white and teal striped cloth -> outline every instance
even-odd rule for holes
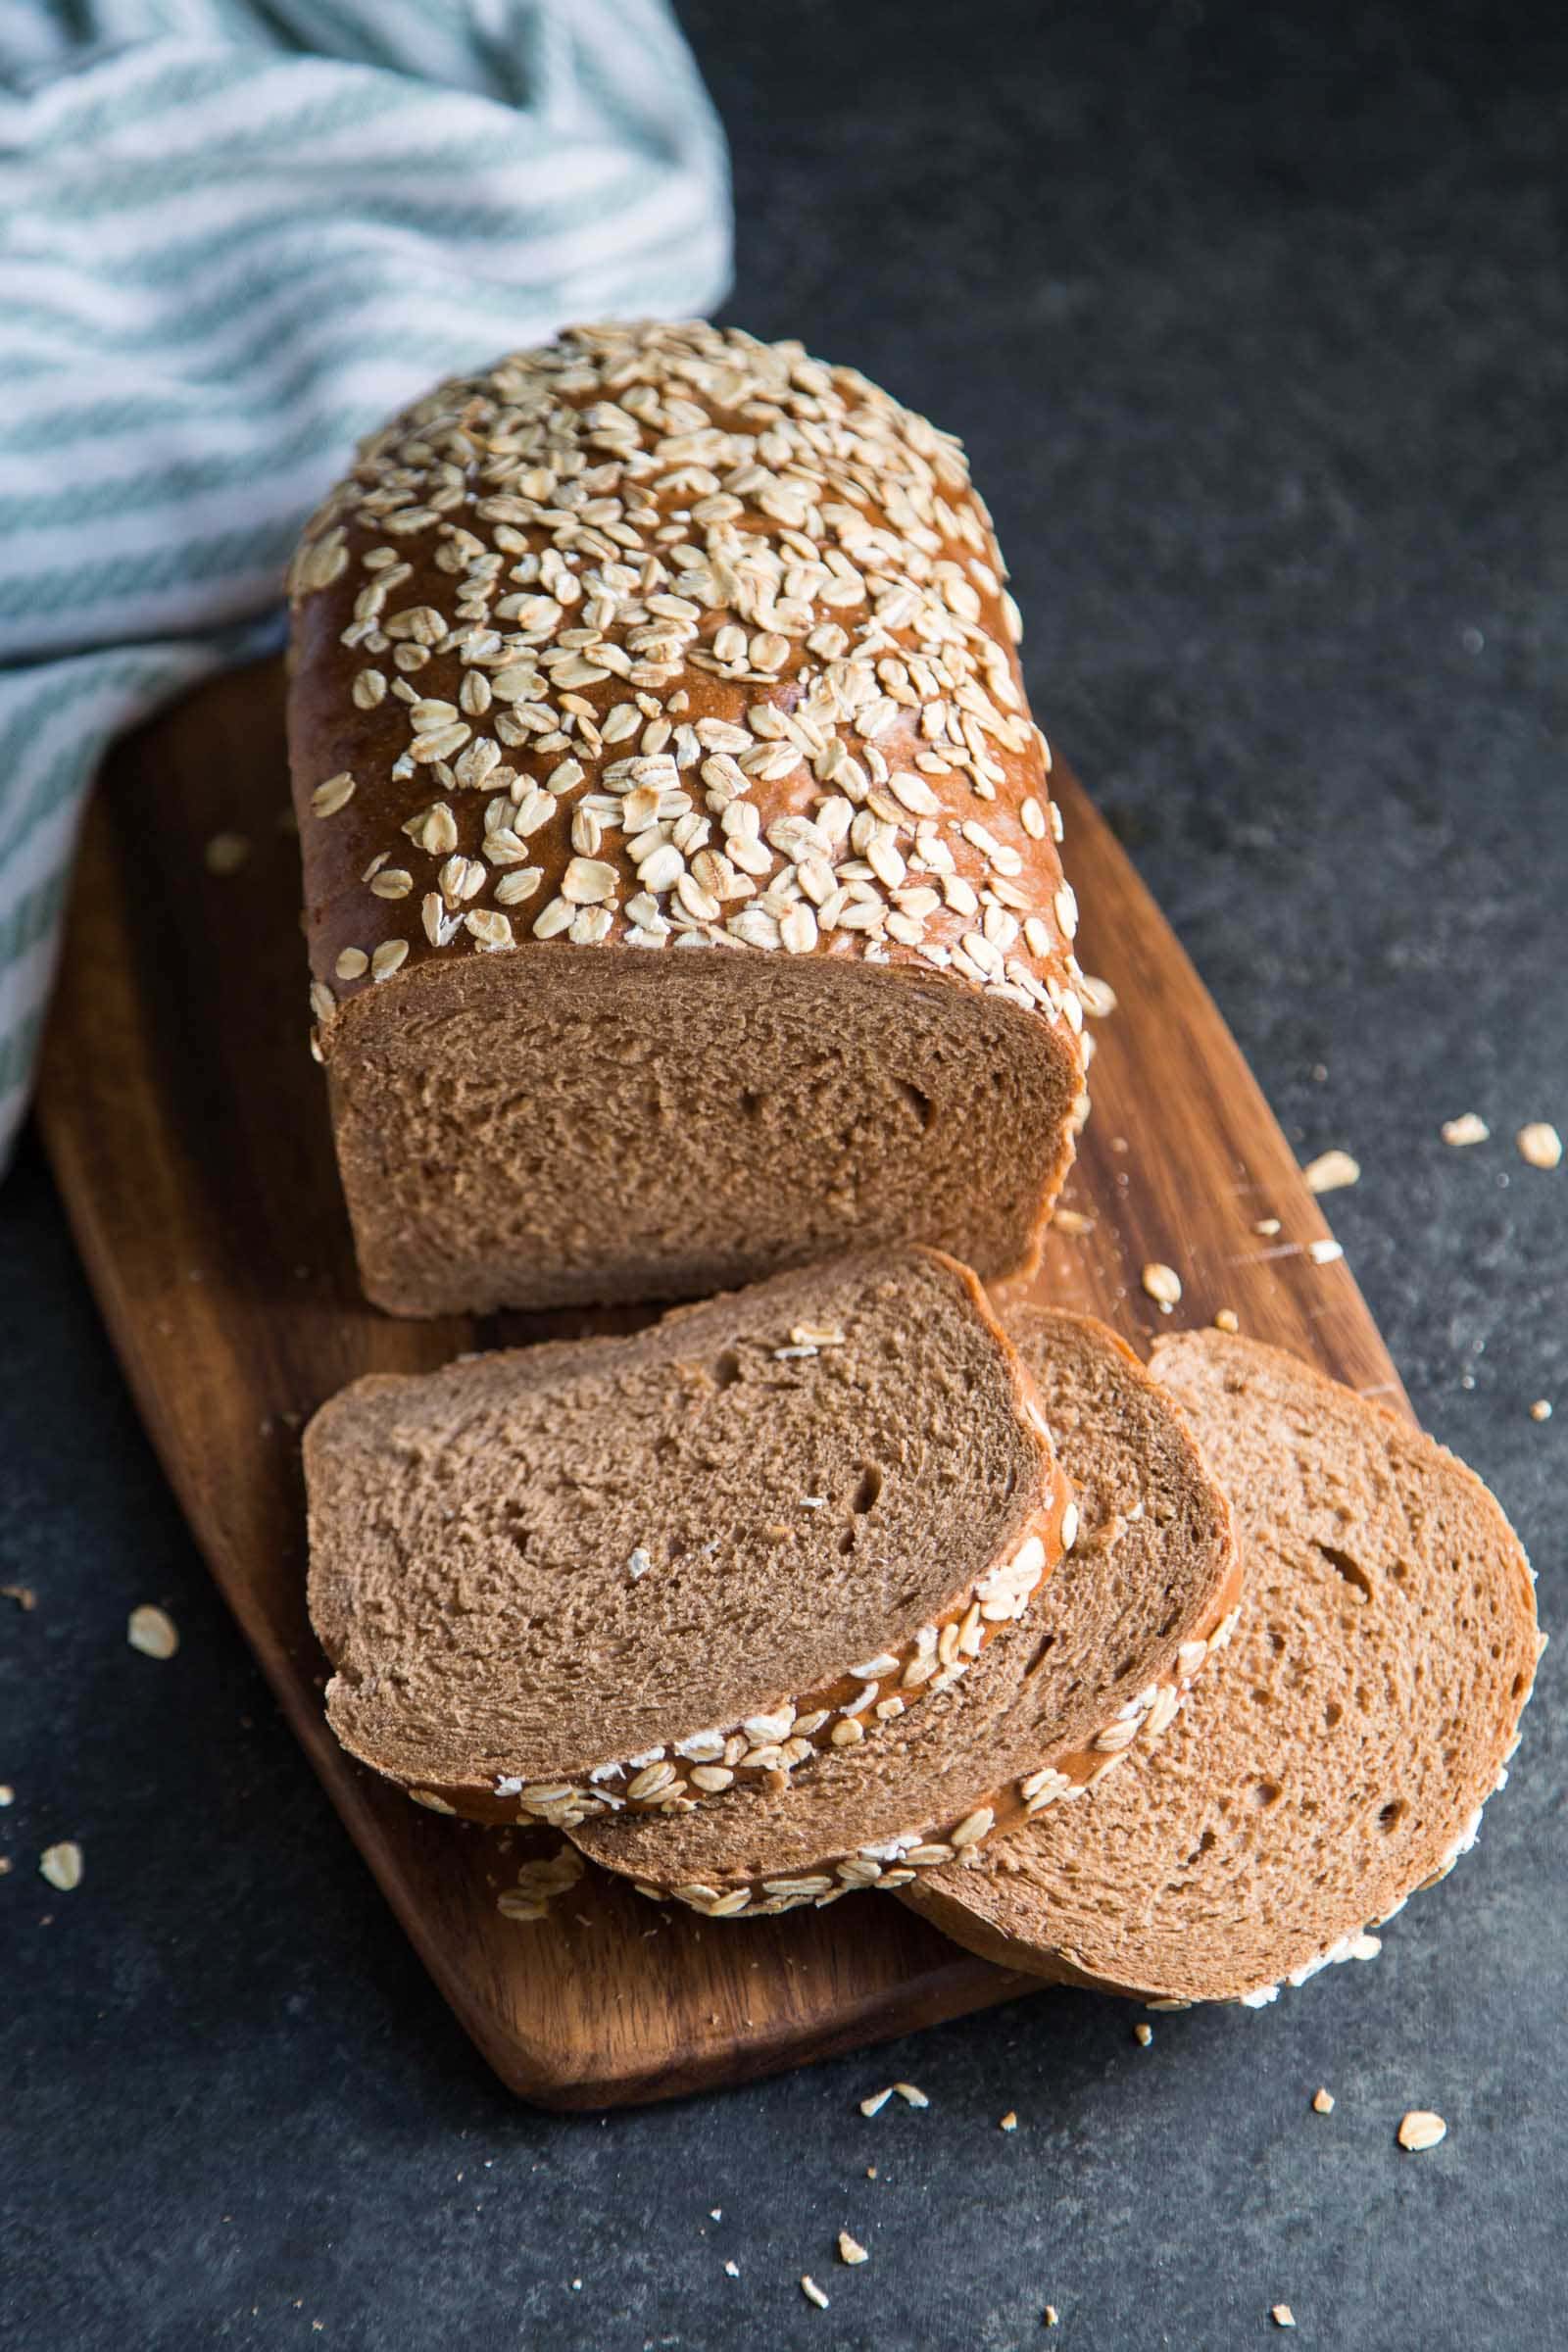
[[[23,1115],[81,805],[108,740],[204,673],[274,641],[282,570],[300,522],[343,466],[352,439],[437,376],[547,336],[568,318],[707,312],[727,285],[729,235],[725,149],[708,99],[664,0],[0,0],[0,1166]]]

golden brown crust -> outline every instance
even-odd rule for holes
[[[607,945],[891,963],[1015,1005],[1048,1032],[1065,1104],[1082,1092],[1075,904],[1057,858],[1047,748],[1026,710],[1001,554],[957,445],[854,372],[705,325],[582,328],[437,390],[375,436],[309,526],[295,562],[290,747],[304,861],[316,1053],[330,1067],[357,1054],[355,1001],[407,989],[421,966],[500,954],[561,957]],[[1043,1167],[1036,1241],[1071,1154],[1066,1114],[1059,1149]]]

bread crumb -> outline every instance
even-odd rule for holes
[[[1145,2021],[1140,2021],[1133,2029],[1135,2038],[1142,2047],[1148,2048],[1153,2040],[1153,2028]]]
[[[555,1854],[524,1862],[518,1870],[515,1887],[503,1890],[497,1898],[496,1908],[505,1918],[516,1923],[547,1919],[553,1898],[574,1886],[583,1876],[585,1865],[581,1854],[564,1838]]]
[[[847,2231],[841,2230],[838,2234],[837,2244],[840,2261],[849,2266],[857,2266],[868,2260],[868,2250]]]
[[[0,1585],[0,1596],[14,1601],[24,1613],[29,1612],[36,1606],[36,1592],[31,1587],[16,1584]]]
[[[1455,1147],[1475,1146],[1489,1140],[1490,1130],[1485,1121],[1475,1112],[1466,1112],[1455,1118],[1444,1122],[1441,1129],[1442,1140],[1447,1145]]]
[[[722,2219],[722,2208],[710,2209],[710,2218],[716,2222]]]
[[[1302,1174],[1308,1190],[1315,1195],[1352,1186],[1359,1181],[1361,1173],[1359,1163],[1347,1152],[1335,1148],[1319,1155],[1303,1167]]]
[[[892,2086],[900,2097],[912,2107],[922,2109],[927,2108],[930,2102],[926,2094],[915,2085],[906,2082],[898,2082]]]
[[[1234,1309],[1223,1307],[1216,1311],[1213,1320],[1214,1327],[1221,1332],[1233,1335],[1238,1333],[1240,1329],[1239,1318]]]
[[[1265,1238],[1273,1238],[1278,1236],[1282,1229],[1281,1220],[1276,1217],[1266,1217],[1254,1222],[1252,1229],[1255,1234]]]
[[[1520,1155],[1533,1167],[1545,1170],[1557,1168],[1563,1156],[1563,1145],[1557,1130],[1549,1122],[1538,1121],[1527,1124],[1518,1131],[1516,1142]]]
[[[1047,2304],[1043,2316],[1043,2325],[1049,2328],[1054,2328],[1059,2323],[1059,2315],[1054,2305]]]
[[[888,2086],[880,2091],[869,2096],[859,2102],[859,2112],[865,2117],[870,2118],[876,2116],[888,2102],[893,2094],[892,2086]]]
[[[1068,1208],[1059,1208],[1054,1214],[1053,1223],[1054,1230],[1069,1236],[1077,1236],[1093,1231],[1096,1220],[1082,1212]]]
[[[738,2264],[732,2260],[726,2260],[724,2267],[725,2273],[732,2278],[737,2278],[741,2275]]]
[[[234,832],[219,832],[211,837],[205,845],[204,859],[208,873],[218,877],[231,876],[242,868],[251,857],[252,844],[247,836]]]
[[[1531,1418],[1539,1423],[1548,1420],[1552,1417],[1553,1408],[1550,1399],[1539,1398],[1533,1402],[1529,1408]]]
[[[164,1610],[153,1604],[143,1604],[132,1610],[127,1622],[127,1641],[134,1649],[152,1658],[166,1660],[173,1656],[179,1645],[179,1635],[173,1622]]]
[[[1284,2303],[1279,2303],[1271,2307],[1271,2318],[1276,2327],[1283,2328],[1294,2328],[1297,2323],[1291,2307]]]
[[[1336,2103],[1334,2095],[1324,2086],[1320,2086],[1313,2096],[1311,2103],[1313,2110],[1319,2114],[1326,2115],[1333,2112]]]
[[[13,1786],[9,1784],[0,1784],[0,1807],[8,1807],[15,1802],[15,1791]]]
[[[74,1840],[53,1843],[42,1852],[39,1862],[39,1872],[51,1886],[62,1891],[73,1891],[81,1882],[84,1866],[82,1848]]]
[[[830,2299],[809,2275],[803,2275],[800,2280],[801,2289],[806,2298],[816,2307],[824,2310],[828,2308]]]
[[[13,1866],[9,1857],[0,1856],[0,1877],[10,1874]]]
[[[1343,1257],[1344,1253],[1342,1245],[1335,1239],[1316,1239],[1308,1245],[1308,1253],[1314,1263],[1320,1265],[1331,1263]]]
[[[1437,2146],[1446,2136],[1447,2128],[1445,2119],[1433,2111],[1412,2110],[1406,2112],[1399,2124],[1396,2136],[1399,2146],[1409,2152],[1421,2152]]]
[[[999,2130],[1004,2132],[1013,2132],[1018,2127],[1018,2120],[1016,2111],[1008,2110],[999,2122]]]
[[[865,2168],[865,2178],[869,2180],[873,2180],[877,2179],[877,2168],[874,2164]]]
[[[1148,1296],[1154,1299],[1165,1313],[1171,1311],[1183,1295],[1180,1278],[1173,1268],[1159,1261],[1152,1261],[1144,1265],[1141,1276],[1142,1287]]]

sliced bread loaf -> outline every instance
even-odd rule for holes
[[[400,1315],[702,1295],[847,1249],[902,1239],[938,1244],[992,1277],[1030,1265],[1070,1158],[1082,1089],[1075,901],[1059,863],[1048,747],[1028,716],[1002,557],[958,444],[857,373],[727,327],[645,322],[581,327],[436,389],[375,435],[308,527],[295,565],[289,730],[304,868],[314,1050],[326,1068],[338,1156],[367,1295]]]
[[[816,1747],[839,1748],[961,1677],[997,1629],[1019,1615],[1071,1536],[1073,1508],[1028,1380],[970,1273],[933,1250],[866,1252],[679,1311],[638,1335],[470,1357],[425,1377],[362,1379],[320,1409],[306,1433],[313,1620],[333,1667],[327,1715],[344,1746],[434,1808],[488,1820],[545,1819],[564,1828],[596,1812],[697,1800],[756,1779],[778,1787]]]
[[[1205,1332],[1174,1337],[1155,1348],[1153,1372],[1182,1402],[1236,1510],[1248,1580],[1242,1632],[1165,1743],[1094,1805],[1043,1819],[909,1900],[961,1943],[1006,1967],[1160,1998],[1260,2000],[1361,1947],[1361,1933],[1443,1874],[1474,1838],[1482,1802],[1501,1782],[1536,1668],[1538,1638],[1531,1574],[1519,1544],[1494,1497],[1463,1465],[1405,1423],[1277,1350]]]
[[[669,1894],[714,1917],[753,1915],[829,1901],[857,1886],[904,1886],[970,1851],[989,1834],[1102,1783],[1139,1741],[1156,1739],[1173,1719],[1188,1681],[1230,1634],[1240,1580],[1227,1506],[1205,1471],[1181,1412],[1117,1339],[1095,1321],[1044,1313],[1031,1320],[1033,1372],[1060,1457],[1078,1495],[1077,1543],[1026,1617],[984,1653],[967,1679],[888,1727],[876,1741],[817,1758],[782,1788],[755,1784],[718,1808],[671,1808],[673,1818],[598,1820],[573,1833],[585,1852],[653,1893]]]

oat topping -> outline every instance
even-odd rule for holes
[[[166,1661],[176,1653],[179,1643],[178,1632],[172,1618],[161,1608],[152,1604],[144,1604],[131,1611],[127,1624],[127,1640],[131,1647],[150,1657]]]
[[[1533,1167],[1544,1170],[1555,1169],[1563,1158],[1563,1145],[1557,1130],[1549,1122],[1538,1121],[1527,1124],[1518,1131],[1516,1142],[1520,1155]]]
[[[406,816],[387,813],[387,859],[368,895],[407,905],[429,951],[501,949],[552,938],[648,948],[714,944],[801,956],[839,942],[877,961],[897,947],[1076,1032],[1082,1025],[1070,886],[1037,907],[1021,883],[1033,843],[1059,839],[1059,813],[1042,792],[1012,800],[1019,759],[1051,760],[1025,708],[1011,648],[1018,632],[999,551],[958,443],[851,370],[705,323],[586,326],[439,388],[363,445],[357,465],[309,524],[289,581],[296,605],[329,590],[341,603],[340,642],[357,657],[349,694],[377,777],[407,785]],[[330,820],[357,791],[347,769],[315,785],[310,807]],[[737,716],[694,715],[682,679],[708,675]],[[797,811],[763,825],[756,788],[785,782]],[[458,875],[408,865],[399,830],[427,860],[461,858]],[[558,890],[538,896],[543,871],[564,866]],[[1109,1009],[1102,982],[1088,990],[1090,1009]]]
[[[1316,1195],[1351,1186],[1359,1182],[1361,1171],[1358,1162],[1347,1152],[1337,1149],[1326,1152],[1307,1163],[1302,1172],[1308,1191]]]
[[[1436,2146],[1446,2137],[1447,2127],[1444,2118],[1433,2111],[1411,2110],[1404,2115],[1397,2129],[1397,2140],[1400,2147],[1409,2152],[1423,2152]]]
[[[1449,1146],[1466,1147],[1486,1142],[1491,1134],[1487,1123],[1476,1112],[1466,1112],[1455,1118],[1444,1122],[1441,1131],[1443,1141]]]
[[[41,1876],[59,1891],[72,1891],[80,1885],[84,1867],[82,1849],[76,1841],[67,1840],[52,1844],[43,1850],[38,1865]]]
[[[1142,1289],[1166,1312],[1170,1312],[1182,1298],[1183,1288],[1179,1275],[1168,1265],[1155,1260],[1144,1265],[1141,1277]]]

